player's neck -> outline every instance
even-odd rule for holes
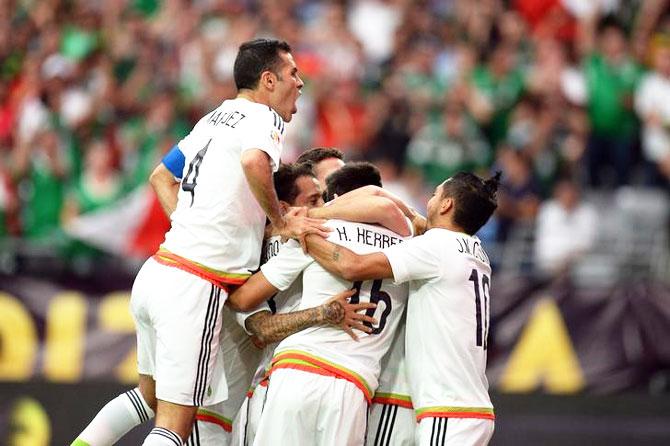
[[[249,101],[258,103],[270,106],[269,99],[266,95],[262,92],[258,90],[242,89],[238,93],[236,97],[239,98],[245,99]]]
[[[454,232],[465,233],[465,231],[459,226],[453,223],[450,219],[443,218],[433,222],[428,222],[427,229],[431,229],[438,228],[445,229]]]

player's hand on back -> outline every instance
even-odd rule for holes
[[[322,219],[312,218],[307,216],[307,207],[293,207],[283,216],[284,226],[275,228],[277,233],[286,239],[291,238],[298,240],[301,244],[303,251],[307,252],[305,237],[309,234],[315,234],[327,238],[331,229],[323,225],[326,221]]]
[[[325,319],[331,324],[340,327],[351,336],[353,340],[358,340],[358,336],[354,333],[354,329],[369,333],[372,331],[371,326],[378,323],[373,317],[358,312],[376,308],[376,304],[368,302],[357,303],[353,304],[349,302],[350,297],[357,291],[354,289],[350,289],[337,294],[322,306],[325,313]]]

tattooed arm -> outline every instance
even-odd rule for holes
[[[372,329],[363,323],[376,324],[375,320],[371,317],[358,313],[358,311],[376,308],[376,304],[366,303],[350,304],[347,300],[356,290],[345,290],[321,306],[289,313],[272,315],[266,311],[254,314],[246,320],[245,325],[248,331],[263,345],[280,341],[290,335],[312,326],[328,324],[340,327],[354,339],[358,337],[352,332],[355,329],[369,333]]]
[[[331,243],[320,237],[307,236],[307,240],[308,252],[320,265],[330,272],[339,276],[348,281],[370,280],[388,278],[393,278],[393,274],[391,266],[386,255],[380,252],[364,255],[359,255],[344,247]]]

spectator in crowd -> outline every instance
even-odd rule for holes
[[[22,233],[25,237],[33,239],[45,239],[53,236],[60,225],[60,219],[64,199],[68,169],[63,151],[63,145],[57,133],[52,130],[45,130],[38,133],[35,138],[22,144],[16,149],[13,165],[15,178],[20,181],[19,192],[22,207],[21,211]]]
[[[505,242],[512,233],[515,227],[527,227],[533,224],[540,202],[540,197],[537,182],[533,173],[530,160],[525,153],[507,146],[503,146],[498,150],[497,169],[502,171],[502,182],[498,191],[498,208],[496,212],[498,225],[498,231],[497,238],[499,242]]]
[[[652,165],[651,181],[655,183],[667,183],[670,178],[670,36],[664,35],[659,35],[655,37],[652,49],[653,71],[649,72],[642,80],[635,97],[635,108],[643,124],[642,139],[643,154]]]
[[[65,202],[63,217],[65,223],[80,214],[87,213],[114,203],[122,196],[123,188],[122,178],[113,166],[111,154],[105,141],[96,140],[87,148],[85,156],[84,169],[79,179],[73,186]]]
[[[512,44],[501,43],[494,46],[486,59],[486,63],[476,68],[472,75],[472,83],[481,94],[488,99],[492,114],[488,122],[481,122],[485,133],[490,142],[494,147],[506,137],[510,114],[514,106],[521,97],[525,87],[525,78],[518,65],[518,54],[516,49]]]
[[[123,194],[145,185],[148,168],[191,127],[196,119],[235,93],[231,67],[239,44],[257,36],[279,37],[290,42],[305,82],[297,114],[286,131],[284,162],[293,161],[306,147],[333,146],[342,148],[349,159],[381,160],[397,188],[419,198],[427,186],[458,169],[485,171],[497,162],[510,177],[503,177],[500,209],[490,225],[503,241],[514,225],[532,223],[540,199],[550,195],[557,177],[567,175],[608,191],[631,182],[629,173],[636,170],[636,140],[641,139],[644,157],[659,174],[654,184],[666,184],[670,171],[663,94],[669,48],[663,37],[652,40],[653,72],[637,87],[650,36],[670,30],[662,2],[643,2],[635,18],[631,2],[559,0],[466,0],[451,1],[365,0],[338,3],[308,0],[238,2],[154,0],[94,2],[47,0],[36,2],[0,1],[0,176],[5,179],[0,198],[7,230],[27,242],[58,230],[65,192],[79,190],[90,172],[88,156],[106,158]],[[107,156],[92,155],[89,149],[103,140]],[[640,136],[635,112],[644,125]]]
[[[448,102],[444,108],[443,116],[439,121],[427,123],[423,128],[419,130],[409,144],[408,155],[408,163],[421,170],[426,181],[434,187],[455,173],[463,170],[470,171],[485,167],[488,162],[490,151],[488,144],[479,130],[457,103]]]
[[[589,179],[592,186],[600,186],[607,182],[617,186],[629,183],[629,175],[634,157],[634,146],[637,128],[636,118],[633,109],[633,94],[642,71],[630,55],[625,32],[622,26],[613,19],[607,18],[598,25],[597,34],[598,42],[597,49],[585,58],[584,69],[588,94],[588,108],[591,130],[586,156]],[[607,168],[614,172],[613,178],[608,178]]]
[[[540,208],[536,224],[535,261],[537,269],[543,274],[556,275],[566,270],[584,253],[592,247],[595,241],[597,222],[597,215],[594,207],[588,203],[582,201],[577,184],[573,180],[563,179],[556,184],[553,198],[543,203]]]

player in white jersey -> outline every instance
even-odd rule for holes
[[[278,166],[285,125],[296,111],[295,103],[303,85],[287,44],[279,41],[257,40],[242,45],[235,62],[234,75],[239,92],[237,98],[228,101],[201,119],[188,136],[177,145],[183,156],[183,181],[176,181],[166,166],[160,165],[152,175],[152,183],[172,220],[172,227],[161,250],[142,267],[133,287],[131,306],[138,333],[138,370],[140,374],[140,392],[146,402],[157,398],[156,427],[145,440],[145,444],[181,444],[190,432],[197,406],[219,402],[226,398],[222,361],[217,346],[221,327],[221,311],[227,295],[226,286],[242,283],[257,266],[266,215],[281,232],[288,236],[302,236],[307,231],[319,231],[319,222],[281,215],[270,172]]]
[[[410,446],[414,444],[416,425],[407,379],[405,359],[405,317],[403,317],[395,334],[391,347],[382,362],[378,388],[375,392],[370,409],[368,432],[366,446]]]
[[[367,280],[373,278],[393,278],[396,283],[410,282],[410,297],[407,314],[406,355],[410,392],[419,426],[417,432],[417,445],[486,445],[492,436],[494,425],[494,412],[488,393],[488,384],[485,373],[490,304],[491,270],[488,258],[475,234],[495,210],[499,174],[485,181],[470,173],[458,173],[437,187],[428,204],[428,232],[402,244],[371,255],[359,255],[342,246],[308,237],[309,252],[327,269],[349,280]]]

